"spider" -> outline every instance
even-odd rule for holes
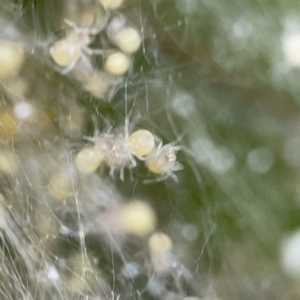
[[[108,133],[106,134],[102,134],[91,139],[94,143],[96,151],[102,154],[106,163],[110,168],[110,175],[113,179],[115,170],[120,170],[120,179],[124,182],[124,168],[127,167],[130,169],[135,168],[137,164],[135,158],[136,157],[141,160],[145,160],[147,155],[154,149],[155,145],[155,139],[152,133],[147,130],[141,129],[134,132],[129,136],[127,132],[122,133],[117,131],[112,134]]]
[[[113,179],[115,170],[120,170],[120,179],[124,182],[124,170],[126,166],[131,169],[137,166],[135,157],[141,160],[146,160],[147,157],[155,147],[155,137],[150,131],[143,129],[136,130],[130,136],[128,131],[129,124],[129,120],[128,116],[125,120],[124,132],[119,131],[117,130],[111,133],[111,129],[109,129],[107,133],[95,134],[94,137],[85,137],[86,140],[93,142],[95,151],[99,153],[103,160],[110,168],[110,175]]]
[[[65,18],[64,22],[74,29],[68,33],[64,39],[59,40],[52,45],[50,49],[50,55],[54,62],[58,65],[64,68],[61,73],[65,74],[72,70],[80,58],[84,60],[89,64],[89,62],[84,54],[92,55],[93,54],[100,54],[102,55],[108,51],[93,49],[88,47],[93,40],[94,36],[98,34],[102,30],[106,23],[108,18],[108,13],[101,27],[95,28],[81,28],[71,21],[66,19]]]
[[[178,182],[178,177],[172,172],[178,171],[183,169],[183,167],[177,160],[176,153],[182,148],[179,146],[174,146],[173,143],[162,146],[161,142],[158,147],[151,152],[146,158],[145,163],[149,171],[153,173],[161,176],[153,180],[145,180],[144,183],[149,183],[154,182],[161,181],[171,176],[175,182]]]
[[[124,167],[132,168],[136,167],[136,162],[132,154],[131,149],[130,143],[129,143],[127,138],[121,132],[117,132],[113,134],[104,134],[99,136],[95,138],[95,149],[103,155],[105,163],[110,167],[110,176],[114,179],[114,173],[116,169],[120,169],[120,178],[123,182],[124,178]]]

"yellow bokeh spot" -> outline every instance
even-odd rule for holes
[[[25,58],[25,51],[23,46],[21,43],[7,42],[9,41],[0,40],[0,79],[2,79],[13,76],[14,75],[19,72],[24,62]]]
[[[172,242],[170,238],[170,237],[163,233],[155,233],[149,238],[148,243],[149,247],[151,252],[155,254],[161,254],[170,250],[171,250],[172,246]]]
[[[156,223],[156,216],[151,206],[146,203],[139,201],[133,201],[124,205],[123,209],[122,207],[120,222],[125,232],[131,234],[136,235],[141,237],[145,236],[155,229]]]
[[[60,40],[55,43],[50,49],[50,54],[55,63],[62,67],[67,67],[76,62],[80,57],[81,53],[81,49],[72,44],[68,43],[70,42],[66,40]]]
[[[116,52],[111,54],[110,54],[107,59],[105,65],[107,71],[114,75],[121,75],[125,73],[129,70],[130,64],[130,60],[128,56],[121,52]]]
[[[103,160],[103,156],[93,147],[88,147],[83,149],[76,155],[75,164],[79,171],[83,173],[90,173],[95,171],[100,165]]]

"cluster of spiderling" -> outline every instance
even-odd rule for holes
[[[0,276],[6,280],[0,287],[0,293],[7,299],[101,299],[117,300],[128,299],[186,299],[185,284],[191,282],[189,273],[179,261],[170,236],[160,231],[158,218],[153,207],[138,197],[127,201],[114,190],[114,186],[94,172],[102,165],[108,166],[112,178],[117,171],[124,181],[124,169],[133,169],[143,162],[148,171],[158,176],[143,182],[154,182],[170,177],[177,180],[173,172],[182,169],[175,156],[181,147],[171,144],[164,145],[154,133],[141,127],[134,131],[129,128],[129,117],[126,112],[125,125],[120,129],[108,130],[86,138],[92,144],[80,150],[74,159],[73,149],[68,142],[81,139],[84,131],[84,108],[76,101],[81,88],[70,85],[64,76],[48,76],[49,72],[44,72],[44,65],[30,56],[26,47],[19,39],[6,40],[0,37],[0,86],[4,104],[0,108],[0,140],[2,147],[0,151],[0,179],[3,184],[0,190],[0,224],[1,242],[0,253],[3,265],[0,269]],[[89,92],[102,98],[108,91],[104,84],[113,85],[114,79],[121,83],[122,77],[129,69],[131,62],[130,55],[140,48],[141,38],[136,29],[126,25],[126,18],[113,11],[122,5],[122,0],[96,0],[96,17],[92,18],[93,27],[85,27],[69,18],[63,22],[72,28],[63,39],[57,41],[50,47],[50,55],[53,60],[51,67],[62,67],[61,72],[76,77]],[[121,50],[111,50],[107,47],[92,49],[91,44],[96,36],[100,37],[105,29],[107,38]],[[97,70],[92,59],[93,54],[103,54],[103,70]],[[97,11],[103,12],[103,18],[99,21]],[[53,105],[53,98],[57,98],[58,106]],[[86,0],[81,2],[93,4],[92,0]],[[35,74],[48,74],[38,78]],[[122,58],[126,59],[127,65],[123,65]],[[127,92],[125,102],[127,111]]]
[[[172,144],[162,145],[162,142],[156,143],[157,139],[149,130],[143,129],[138,129],[129,135],[127,120],[124,132],[117,131],[99,134],[92,137],[85,138],[95,145],[83,149],[77,153],[76,160],[76,165],[79,170],[84,173],[90,173],[95,171],[103,162],[110,167],[110,175],[113,179],[116,170],[120,171],[120,179],[124,181],[124,168],[134,169],[137,165],[136,159],[144,161],[147,168],[150,172],[160,176],[155,179],[147,180],[143,181],[146,183],[163,180],[170,176],[177,182],[177,177],[173,172],[182,169],[182,165],[177,161],[176,152],[180,150],[180,146],[175,146]]]
[[[64,38],[54,43],[50,49],[50,55],[55,63],[63,68],[62,73],[72,72],[76,78],[82,82],[85,89],[95,96],[103,98],[109,91],[112,86],[121,83],[123,75],[130,69],[131,61],[130,55],[134,53],[141,47],[141,37],[138,31],[132,26],[127,26],[127,20],[123,15],[110,12],[122,6],[122,0],[115,1],[99,0],[92,21],[92,27],[79,27],[74,23],[68,20],[64,21],[72,28]],[[171,176],[174,180],[178,179],[172,172],[182,169],[181,165],[177,162],[176,153],[180,148],[169,144],[164,146],[160,143],[156,147],[154,135],[150,131],[142,129],[136,131],[129,135],[128,130],[128,124],[126,124],[124,132],[117,131],[100,134],[88,139],[95,146],[85,148],[78,153],[76,159],[76,164],[79,170],[85,173],[94,172],[104,161],[110,168],[110,174],[113,178],[116,170],[120,170],[120,178],[124,181],[124,168],[132,169],[137,165],[136,158],[143,161],[150,172],[161,176],[156,180],[161,180]],[[105,31],[107,39],[121,50],[105,49],[92,49],[90,45],[96,36]],[[103,70],[98,70],[93,67],[91,60],[93,54],[104,56]]]
[[[122,76],[130,70],[132,62],[132,55],[140,48],[141,42],[141,36],[137,29],[133,26],[129,25],[127,20],[122,14],[113,12],[123,4],[123,0],[107,1],[109,0],[99,0],[96,4],[93,16],[89,16],[89,26],[78,26],[76,23],[64,18],[64,22],[72,29],[66,33],[65,37],[55,42],[50,49],[50,55],[52,59],[61,68],[61,73],[66,74],[71,72],[75,78],[81,82],[84,89],[91,93],[94,97],[110,99],[114,87],[122,82]],[[92,55],[101,55],[103,59],[102,69],[94,68],[92,61]],[[97,36],[102,40],[101,49],[94,49],[89,46],[94,41]],[[109,48],[108,43],[118,47],[118,50],[113,47]]]

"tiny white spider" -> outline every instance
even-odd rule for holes
[[[145,180],[144,183],[149,183],[154,182],[161,181],[171,176],[175,182],[178,182],[178,177],[172,172],[178,171],[183,169],[183,167],[177,160],[176,153],[182,148],[179,146],[175,146],[171,143],[164,146],[161,144],[148,155],[146,159],[145,164],[149,171],[156,174],[161,176],[153,180]]]
[[[125,123],[124,132],[116,130],[115,132],[110,133],[110,129],[107,133],[97,134],[93,137],[86,137],[86,139],[94,143],[94,147],[97,152],[101,153],[103,160],[110,168],[110,175],[113,179],[115,170],[120,170],[120,178],[123,182],[124,178],[124,170],[126,167],[130,169],[134,168],[137,164],[135,158],[136,157],[141,160],[145,160],[148,154],[154,149],[155,145],[155,140],[154,136],[150,131],[143,129],[138,130],[134,132],[129,136],[128,128],[129,124],[128,118],[126,118]]]
[[[115,170],[120,170],[120,178],[123,182],[124,178],[124,168],[127,167],[130,169],[135,168],[137,164],[135,158],[136,157],[141,160],[145,160],[144,155],[148,155],[153,149],[155,145],[155,140],[153,134],[146,130],[137,130],[130,136],[127,135],[120,132],[116,132],[112,134],[103,134],[93,139],[95,144],[95,148],[103,155],[105,163],[110,167],[110,175],[113,179]],[[147,138],[147,143],[146,145],[142,142]]]
[[[81,28],[71,21],[65,19],[65,21],[72,29],[66,36],[64,39],[59,40],[52,45],[50,49],[50,55],[54,62],[58,65],[64,68],[62,73],[65,74],[72,70],[80,58],[86,61],[89,66],[89,61],[85,55],[99,54],[103,55],[107,51],[88,48],[92,42],[95,36],[103,29],[104,25],[100,27],[96,28]],[[104,24],[107,22],[105,20]]]
[[[126,136],[119,132],[111,134],[103,134],[95,138],[95,148],[103,155],[105,163],[110,167],[110,175],[113,179],[115,170],[120,170],[120,178],[123,182],[124,178],[124,168],[127,167],[131,169],[136,166],[136,162],[132,154],[131,147]]]

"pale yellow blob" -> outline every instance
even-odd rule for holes
[[[12,76],[19,72],[24,62],[25,58],[25,51],[23,45],[20,43],[4,41],[5,40],[0,40],[0,79],[4,79]]]
[[[131,27],[127,27],[127,28],[122,29],[116,38],[116,42],[119,48],[123,51],[127,53],[132,53],[136,52],[139,48],[141,44],[141,39],[140,35],[136,29]]]
[[[51,195],[55,198],[59,200],[62,200],[68,198],[72,190],[72,186],[70,180],[65,175],[60,172],[58,172],[53,175],[50,178],[48,186],[48,189]]]
[[[78,274],[81,274],[85,272],[83,271],[90,269],[92,265],[90,258],[87,253],[82,254],[80,253],[75,253],[77,254],[73,254],[68,260],[67,264],[70,269],[74,272]]]
[[[0,137],[6,139],[10,139],[17,129],[17,124],[12,112],[9,110],[5,112],[1,112],[0,110]]]
[[[78,293],[82,292],[86,289],[88,288],[88,284],[87,279],[85,275],[85,269],[88,270],[89,268],[89,262],[90,262],[87,256],[86,255],[82,256],[81,254],[74,254],[68,261],[68,266],[72,272],[70,277],[67,281],[67,289],[74,293]]]
[[[81,51],[80,47],[78,47],[71,43],[66,39],[67,40],[60,40],[55,43],[50,49],[50,55],[55,63],[62,67],[67,67],[74,63],[80,58],[81,52]]]
[[[121,52],[115,52],[111,54],[110,54],[107,59],[105,63],[106,70],[112,74],[115,75],[121,75],[125,73],[129,70],[130,64],[130,60],[128,56]]]
[[[6,150],[0,152],[0,172],[4,173],[5,174],[14,174],[19,170],[20,166],[20,165],[19,161],[17,157],[12,151]]]
[[[122,209],[120,219],[121,225],[123,229],[126,233],[131,234],[142,237],[148,234],[153,231],[156,225],[156,216],[152,208],[146,203],[139,201],[134,201],[132,202],[126,203]]]
[[[28,85],[26,81],[23,78],[19,77],[13,77],[6,80],[5,79],[4,85],[3,83],[5,89],[10,93],[14,95],[21,96],[25,96],[28,90]]]
[[[167,234],[157,232],[157,233],[152,234],[148,241],[148,245],[151,252],[151,253],[156,254],[161,254],[170,250],[171,250],[172,246],[172,242],[169,236],[165,235]]]
[[[82,11],[80,23],[80,27],[85,27],[100,28],[104,26],[106,21],[106,14],[102,7],[100,6],[96,6],[92,5],[94,6],[89,6],[83,11]]]
[[[101,285],[101,274],[95,269],[91,259],[87,253],[81,254],[83,253],[76,253],[70,257],[67,261],[67,268],[71,271],[70,276],[67,280],[67,287],[70,292],[75,293],[82,293],[93,289],[93,287]]]
[[[76,167],[83,173],[90,173],[95,171],[100,165],[103,160],[103,156],[97,151],[96,151],[94,147],[87,147],[78,152],[76,156],[75,163]]]
[[[131,146],[132,150],[132,154],[136,156],[145,156],[147,155],[154,149],[155,145],[155,140],[153,135],[150,131],[142,129],[141,129],[132,133],[129,138],[129,142]]]
[[[106,9],[116,9],[118,8],[123,4],[124,0],[99,0],[100,4]]]
[[[67,285],[66,285],[68,290],[73,293],[83,293],[89,286],[86,280],[85,276],[81,276],[76,274],[73,274],[67,281]]]
[[[41,239],[46,239],[44,240],[55,238],[59,233],[59,224],[52,211],[45,204],[41,204],[36,214],[35,223],[36,232]]]
[[[109,75],[104,72],[99,71],[95,71],[92,75],[87,75],[83,78],[84,82],[84,88],[96,97],[102,97],[106,94],[109,89],[111,80],[112,80]]]

